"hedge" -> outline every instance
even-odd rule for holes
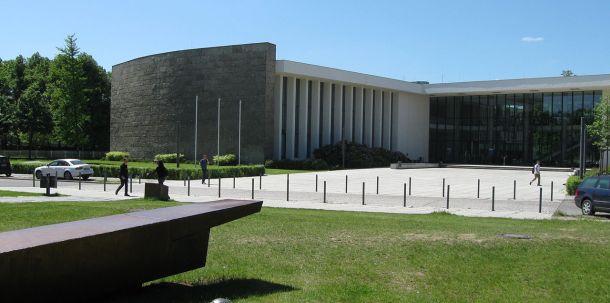
[[[161,160],[166,163],[171,163],[176,162],[176,153],[170,153],[168,154],[159,154],[155,155],[154,160]],[[185,162],[185,155],[183,154],[179,154],[180,160],[180,162]]]
[[[400,162],[407,163],[412,162],[407,156],[400,152],[387,150],[382,148],[372,148],[362,144],[358,144],[350,142],[345,142],[345,168],[387,167],[392,163]],[[327,145],[315,150],[314,155],[316,159],[323,159],[331,167],[338,168],[342,166],[343,156],[343,142],[338,142],[331,145]]]
[[[228,166],[222,167],[212,166],[208,166],[208,174],[210,178],[219,178],[240,177],[264,175],[266,170],[263,165],[244,165],[240,166]],[[203,176],[200,168],[168,168],[168,180],[181,180],[189,176],[193,179],[199,179]],[[94,171],[94,177],[103,177],[105,171],[108,177],[119,177],[120,165],[91,165]],[[32,174],[35,168],[47,164],[45,163],[26,162],[22,163],[16,163],[12,165],[13,173]],[[152,178],[157,176],[153,174],[155,168],[147,168],[133,167],[129,169],[130,175],[146,177],[150,175]]]
[[[226,166],[237,165],[237,157],[233,154],[226,154],[224,155],[217,155],[213,156],[213,163],[219,166]]]
[[[104,160],[113,161],[121,161],[125,158],[129,158],[130,154],[128,152],[114,151],[110,151],[105,154]]]
[[[283,169],[306,170],[329,170],[329,165],[324,160],[320,159],[307,159],[305,160],[269,160],[265,161],[265,167],[270,168]]]

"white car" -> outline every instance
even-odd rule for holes
[[[43,176],[49,174],[52,176],[56,176],[60,178],[68,179],[78,178],[80,175],[82,179],[86,180],[93,175],[93,170],[90,165],[85,163],[80,160],[76,159],[58,159],[49,163],[45,166],[37,167],[34,171],[36,178],[39,179]]]

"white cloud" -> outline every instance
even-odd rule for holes
[[[535,37],[528,36],[521,38],[521,41],[524,42],[529,42],[527,43],[534,42],[540,42],[544,41],[544,38],[542,37]]]

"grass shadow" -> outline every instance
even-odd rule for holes
[[[121,297],[111,298],[106,302],[209,302],[216,298],[227,298],[231,300],[240,299],[256,296],[261,296],[279,292],[288,292],[298,289],[291,286],[279,284],[258,279],[226,279],[204,284],[197,284],[191,285],[176,283],[164,282],[148,285],[133,293],[125,294]]]

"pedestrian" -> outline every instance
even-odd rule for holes
[[[537,186],[540,186],[540,173],[541,169],[540,164],[540,160],[537,160],[536,163],[532,169],[532,173],[534,174],[534,179],[530,181],[530,186],[536,179],[537,181]]]
[[[161,185],[163,185],[168,175],[168,172],[165,166],[164,167],[164,163],[162,160],[158,160],[157,163],[157,168],[155,169],[156,175],[157,173],[158,183]]]
[[[205,184],[205,179],[207,178],[208,170],[208,158],[206,154],[204,154],[202,159],[201,159],[199,164],[200,164],[202,172],[202,184]]]
[[[128,181],[129,177],[128,170],[128,158],[123,158],[123,163],[120,167],[120,171],[119,176],[121,183],[120,185],[115,192],[115,195],[118,195],[118,193],[123,187],[125,188],[125,192],[124,196],[129,196],[128,191]]]

